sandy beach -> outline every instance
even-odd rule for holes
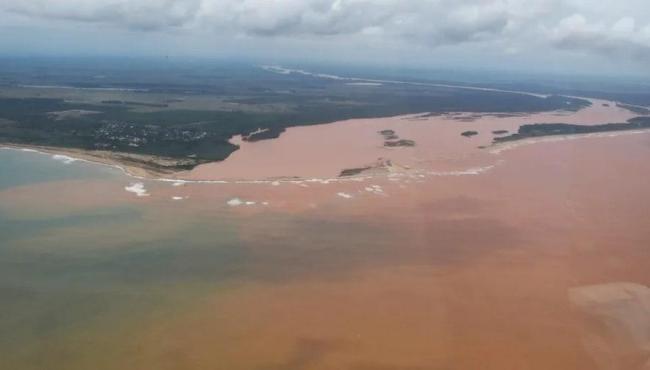
[[[168,171],[164,170],[164,166],[173,166],[177,161],[172,159],[168,159],[159,157],[107,151],[89,150],[43,146],[28,145],[9,143],[0,143],[0,148],[29,151],[33,151],[44,154],[50,155],[57,159],[69,162],[80,161],[104,165],[116,168],[122,171],[126,174],[135,178],[157,179],[176,174],[175,171]],[[157,167],[152,165],[157,163]]]

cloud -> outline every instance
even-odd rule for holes
[[[556,47],[568,50],[592,52],[614,58],[631,58],[643,62],[650,62],[650,25],[646,25],[642,28],[637,27],[635,19],[630,17],[624,17],[609,25],[602,22],[596,22],[590,23],[582,14],[575,14],[561,20],[557,26],[549,32],[549,38]]]
[[[315,43],[334,40],[343,44],[353,39],[359,45],[364,40],[375,45],[380,42],[435,48],[443,46],[474,45],[478,47],[499,47],[505,52],[535,50],[547,47],[559,50],[576,50],[614,58],[624,57],[642,62],[650,62],[650,3],[644,0],[625,0],[597,4],[590,0],[56,0],[30,0],[18,1],[0,0],[0,25],[5,14],[18,15],[35,23],[60,22],[96,23],[119,29],[165,33],[182,31],[206,38],[215,35],[243,36],[260,39],[288,39],[311,40]]]
[[[137,30],[157,30],[186,25],[195,19],[202,4],[202,0],[137,0],[133,1],[117,0],[63,0],[54,2],[46,0],[30,0],[26,1],[12,2],[0,6],[6,12],[48,20],[56,20],[98,23],[105,23]]]
[[[132,29],[157,30],[187,27],[205,27],[237,34],[260,36],[305,36],[366,34],[379,31],[385,37],[398,37],[409,38],[432,45],[473,41],[500,34],[515,15],[511,11],[511,5],[520,1],[446,0],[210,0],[62,0],[54,2],[47,0],[29,0],[0,5],[0,10],[42,19],[105,23]]]

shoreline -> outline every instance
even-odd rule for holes
[[[588,133],[581,133],[562,135],[549,135],[534,137],[528,137],[516,140],[497,142],[483,149],[489,150],[489,154],[497,154],[524,146],[536,144],[561,142],[569,140],[574,140],[594,138],[603,138],[623,136],[627,135],[644,134],[650,133],[650,128],[646,129],[639,129],[633,130],[627,129]]]
[[[64,163],[69,164],[75,162],[80,162],[103,166],[119,170],[123,174],[136,180],[162,182],[181,184],[265,184],[276,185],[280,183],[298,184],[309,183],[318,183],[322,184],[360,182],[367,180],[379,178],[411,177],[432,176],[452,176],[477,175],[493,169],[499,162],[485,166],[476,166],[464,169],[448,171],[428,171],[421,169],[415,169],[399,172],[376,172],[372,170],[351,176],[327,177],[281,177],[261,179],[203,180],[193,179],[185,179],[181,177],[160,177],[138,167],[125,165],[116,160],[95,156],[80,150],[70,150],[39,146],[0,144],[0,150],[11,150],[41,154],[53,157],[60,156],[65,158]]]
[[[0,143],[0,149],[5,149],[29,152],[34,152],[47,155],[56,156],[61,156],[70,158],[70,162],[78,161],[88,163],[105,166],[117,169],[129,176],[140,179],[152,179],[159,178],[167,173],[140,166],[132,165],[113,157],[128,156],[128,154],[119,152],[97,151],[93,151],[81,149],[52,147],[36,145],[7,143]]]
[[[319,170],[313,165],[306,167],[302,163],[297,167],[284,151],[278,158],[273,156],[278,145],[285,147],[283,139],[287,139],[288,131],[282,138],[266,140],[263,146],[251,146],[256,154],[275,158],[273,164],[284,163],[283,158],[292,163],[266,169],[266,173],[251,172],[245,169],[253,165],[265,167],[265,163],[241,161],[236,157],[247,153],[238,153],[222,161],[199,163],[189,170],[178,168],[188,164],[180,159],[130,153],[10,143],[0,143],[0,148],[27,151],[33,151],[52,156],[63,156],[63,162],[79,161],[111,167],[134,179],[163,182],[207,184],[225,184],[230,183],[253,184],[258,183],[265,184],[278,182],[291,183],[318,182],[323,183],[361,181],[368,179],[401,176],[417,176],[421,175],[438,176],[476,173],[476,168],[492,167],[498,160],[491,160],[457,166],[428,167],[419,164],[438,159],[448,160],[455,152],[417,152],[422,149],[430,147],[432,143],[416,143],[416,151],[378,152],[372,148],[372,157],[368,155],[367,146],[374,147],[373,128],[367,129],[368,125],[381,126],[402,125],[400,130],[411,130],[405,127],[416,127],[403,122],[427,113],[410,114],[370,119],[345,120],[309,126],[300,126],[288,129],[297,132],[335,128],[342,123],[350,123],[334,132],[333,137],[352,142],[346,144],[351,148],[358,148],[360,139],[366,147],[366,153],[353,149],[354,159],[364,163],[354,163],[345,159],[328,157],[327,153],[317,159],[329,164],[329,171]],[[589,133],[552,134],[534,137],[525,137],[509,141],[486,143],[477,149],[490,156],[525,145],[589,138],[648,133],[650,129],[618,129]],[[525,116],[517,116],[516,122],[507,117],[503,123],[488,122],[494,126],[512,126],[511,130],[522,125],[521,121],[534,119],[535,114],[530,113]],[[445,124],[449,118],[460,127],[466,123],[454,121],[454,115],[463,114],[479,115],[478,120],[493,113],[469,113],[455,112],[443,119],[445,126],[436,126],[445,131],[452,127]],[[571,122],[577,112],[556,111],[539,114],[570,118],[557,120]],[[468,147],[464,141],[465,151],[456,153],[457,159],[465,157],[477,147]],[[312,147],[295,146],[296,138],[288,143],[290,150],[312,150]],[[393,164],[379,169],[376,164],[379,159]],[[217,166],[213,173],[201,173],[201,168]],[[602,100],[587,99],[592,103],[592,107],[600,107]],[[441,123],[433,121],[423,123],[432,127]],[[341,174],[351,170],[360,170],[347,176]],[[242,141],[241,137],[233,136],[231,142]],[[406,135],[419,135],[417,130]],[[418,161],[409,163],[416,156]],[[483,131],[488,128],[474,127]],[[399,158],[408,160],[402,163]],[[362,135],[357,140],[355,135]],[[365,128],[359,132],[360,126]]]
[[[375,177],[370,175],[360,176],[352,176],[332,178],[281,177],[264,179],[236,180],[207,180],[186,179],[172,176],[186,172],[180,171],[171,173],[172,177],[163,177],[167,173],[151,171],[141,167],[125,164],[116,159],[95,155],[92,151],[88,151],[80,149],[71,149],[48,147],[34,145],[1,143],[0,150],[10,150],[33,153],[54,157],[58,156],[63,157],[66,164],[76,162],[80,162],[112,168],[118,170],[127,176],[137,180],[175,183],[184,184],[272,184],[277,182],[292,183],[317,182],[321,183],[340,182],[356,182]]]
[[[48,155],[55,159],[62,159],[65,164],[80,162],[108,167],[118,170],[125,175],[136,180],[174,183],[179,184],[268,184],[275,185],[281,183],[301,184],[306,183],[318,183],[325,184],[334,183],[357,182],[379,178],[431,176],[453,176],[478,175],[491,170],[503,162],[503,160],[498,160],[491,164],[483,166],[475,166],[463,169],[437,171],[422,169],[409,169],[398,172],[384,171],[363,171],[356,175],[332,177],[316,177],[284,176],[256,179],[188,179],[178,176],[187,171],[180,171],[171,173],[159,172],[133,165],[126,164],[117,159],[105,156],[106,152],[102,152],[98,155],[92,151],[85,150],[48,147],[33,145],[1,143],[0,150],[11,150]],[[491,155],[499,155],[504,152],[530,145],[594,138],[603,138],[642,134],[650,134],[650,128],[640,130],[616,130],[604,132],[582,134],[552,135],[493,144],[482,149]]]

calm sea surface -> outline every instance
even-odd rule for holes
[[[115,169],[81,162],[67,163],[42,154],[0,149],[0,369],[80,369],[211,368],[220,358],[212,359],[197,367],[190,366],[183,357],[176,359],[173,349],[155,347],[165,336],[149,338],[148,334],[159,326],[191,312],[207,298],[220,297],[220,292],[236,291],[239,285],[337,276],[362,261],[363,248],[381,248],[386,242],[381,232],[367,225],[333,220],[314,220],[281,214],[234,216],[223,201],[212,204],[171,201],[169,197],[162,199],[139,198],[123,189],[134,181]],[[228,338],[215,331],[211,340],[226,349]],[[353,253],[340,246],[355,238],[359,240]],[[169,184],[146,183],[148,189],[171,188]]]

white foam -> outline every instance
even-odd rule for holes
[[[279,186],[280,184],[280,182],[278,181],[274,181],[270,184],[273,186]]]
[[[227,205],[232,206],[230,207],[235,207],[240,206],[244,204],[244,200],[243,202],[240,198],[234,198],[227,201]]]
[[[252,206],[257,204],[257,202],[255,201],[248,200],[244,200],[240,198],[233,198],[228,201],[227,200],[227,205],[232,206],[230,207],[247,206]],[[268,205],[268,203],[264,201],[263,205]]]
[[[464,170],[453,171],[433,172],[429,172],[429,175],[436,176],[460,176],[475,175],[479,175],[489,171],[493,169],[496,165],[487,165],[489,166],[471,168]]]
[[[365,191],[368,192],[378,195],[385,195],[384,192],[384,191],[381,186],[377,185],[371,185],[369,186],[364,188]]]
[[[127,185],[124,189],[128,192],[130,192],[135,194],[139,197],[146,197],[150,195],[147,191],[143,183],[137,182],[139,183],[133,183],[128,186]]]
[[[172,200],[177,201],[184,200],[188,198],[186,197],[178,196],[174,196],[173,195]]]
[[[354,197],[350,194],[343,192],[339,192],[338,191],[337,196],[347,199],[350,199]]]
[[[65,164],[69,164],[74,162],[78,160],[77,159],[64,155],[60,155],[56,154],[52,156],[52,159],[63,162]]]

